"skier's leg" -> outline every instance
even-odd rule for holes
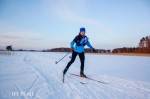
[[[81,64],[80,73],[80,74],[84,74],[84,63],[85,57],[84,52],[82,53],[80,53],[79,56]]]
[[[64,76],[71,65],[75,60],[78,53],[77,53],[73,51],[72,53],[72,57],[70,61],[68,63],[66,67],[63,72]]]

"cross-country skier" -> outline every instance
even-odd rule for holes
[[[88,38],[85,34],[86,31],[85,28],[80,28],[80,32],[79,33],[74,39],[71,43],[72,55],[71,59],[68,63],[66,67],[63,72],[63,78],[64,76],[71,65],[75,60],[77,55],[79,55],[80,61],[81,62],[80,75],[82,77],[86,77],[86,75],[84,73],[84,62],[85,58],[84,51],[84,46],[86,45],[90,48],[95,52],[96,51],[92,46],[88,40]]]

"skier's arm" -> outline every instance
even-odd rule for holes
[[[88,40],[87,45],[88,47],[92,49],[93,52],[96,52],[96,49],[91,45],[89,41]]]
[[[86,44],[89,48],[93,49],[93,47],[88,40]]]
[[[70,46],[73,50],[74,49],[74,45],[77,38],[77,35],[70,44]]]
[[[71,48],[74,49],[74,47],[75,41],[73,40],[70,44]]]

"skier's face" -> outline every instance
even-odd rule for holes
[[[80,35],[83,36],[85,35],[85,32],[80,32]]]

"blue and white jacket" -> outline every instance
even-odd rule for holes
[[[71,47],[75,52],[80,53],[84,52],[84,46],[87,45],[88,47],[93,49],[93,48],[89,41],[88,42],[88,37],[86,36],[77,35],[71,43]]]

